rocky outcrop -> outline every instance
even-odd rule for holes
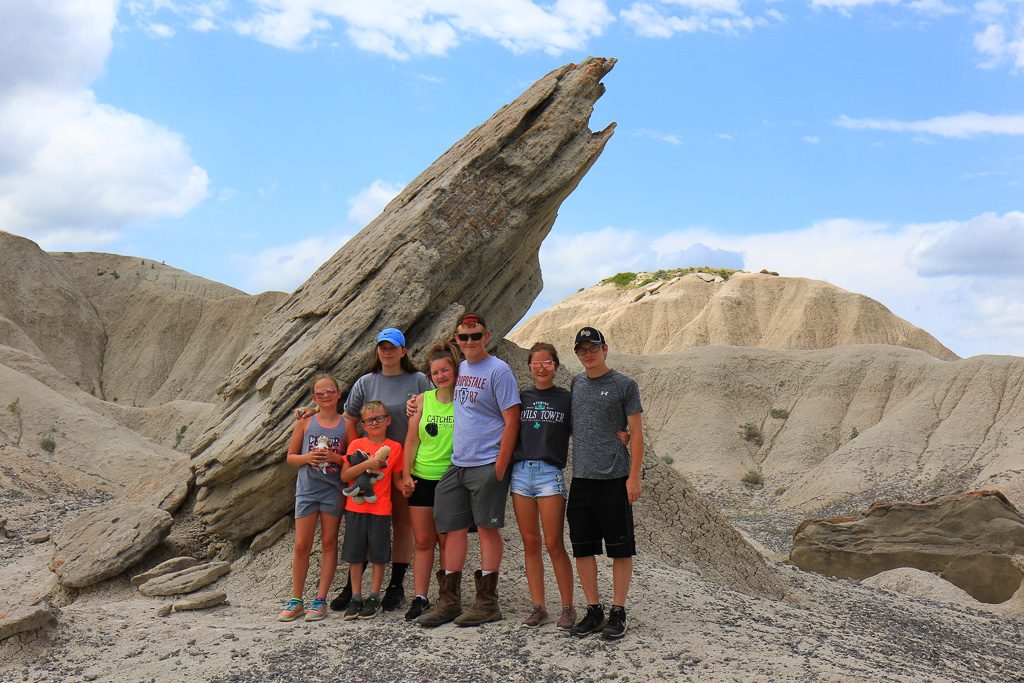
[[[216,400],[216,387],[222,382],[261,319],[280,304],[286,294],[274,291],[252,296],[231,287],[150,260],[113,254],[56,252],[51,257],[96,311],[104,329],[101,397],[129,405],[160,405],[176,399],[209,402]]]
[[[529,307],[542,285],[537,252],[557,216],[558,207],[600,155],[614,126],[595,134],[587,126],[595,101],[605,92],[600,79],[612,68],[615,60],[591,58],[553,71],[468,134],[415,179],[370,223],[261,323],[220,389],[226,403],[192,454],[198,485],[206,490],[195,507],[212,532],[235,539],[246,538],[276,522],[291,507],[291,482],[282,467],[294,408],[309,398],[306,383],[316,371],[331,370],[345,385],[354,381],[369,366],[379,328],[394,327],[404,330],[412,356],[449,335],[458,316],[468,308],[483,313],[496,339],[506,333]]]
[[[984,603],[1001,603],[1008,600],[1020,588],[1024,575],[1013,557],[1024,555],[1024,517],[999,491],[977,491],[968,493],[959,492],[927,499],[918,504],[878,501],[859,517],[846,519],[814,519],[803,522],[794,534],[790,560],[799,568],[837,577],[861,579],[899,567],[910,567],[937,574]]]
[[[196,593],[191,595],[172,604],[175,611],[183,611],[204,609],[222,604],[226,602],[227,596],[224,591],[207,591],[209,592]]]
[[[171,515],[159,508],[149,505],[122,501],[92,509],[66,525],[55,539],[56,548],[50,567],[62,585],[70,587],[86,587],[114,576],[134,565],[169,533],[173,521]]]
[[[285,534],[290,527],[293,519],[289,516],[285,516],[276,523],[266,530],[256,535],[250,544],[249,550],[253,553],[257,553],[273,545],[281,536]]]
[[[959,357],[926,332],[897,317],[878,301],[818,280],[737,272],[726,281],[717,275],[696,273],[634,289],[622,289],[613,284],[599,284],[568,297],[529,319],[508,335],[511,340],[526,347],[537,341],[570,339],[581,326],[593,325],[613,341],[615,350],[636,354],[664,354],[700,346],[723,345],[776,349],[817,349],[856,344],[883,344],[918,349],[944,360],[955,360]]]

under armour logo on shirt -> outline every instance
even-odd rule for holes
[[[607,391],[602,391],[601,390],[600,395],[605,396],[609,395],[609,392]]]

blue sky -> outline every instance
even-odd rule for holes
[[[816,278],[873,297],[962,355],[1024,352],[1024,0],[957,3],[940,0],[829,0],[754,2],[735,0],[493,0],[260,0],[35,0],[0,0],[0,228],[31,238],[47,249],[103,251],[151,258],[251,292],[294,289],[382,208],[386,201],[463,135],[551,69],[594,55],[619,59],[591,121],[592,130],[619,124],[603,155],[566,203],[540,255],[546,285],[534,311],[616,272],[694,265],[775,270],[784,275]]]

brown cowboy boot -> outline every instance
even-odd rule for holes
[[[439,587],[439,600],[429,611],[419,616],[414,622],[425,627],[435,627],[450,622],[461,614],[461,572],[454,572],[447,574],[442,570],[438,570],[436,576]]]
[[[474,574],[476,585],[476,597],[474,606],[467,610],[454,620],[457,626],[477,626],[482,624],[499,620],[503,618],[499,605],[497,591],[498,572],[493,572],[485,576],[479,569]]]

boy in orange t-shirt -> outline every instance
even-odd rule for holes
[[[380,594],[386,564],[391,558],[391,496],[392,482],[400,491],[404,478],[404,459],[401,445],[384,435],[391,420],[385,405],[379,401],[367,401],[361,408],[361,424],[367,436],[351,441],[341,472],[341,479],[349,483],[366,470],[379,471],[384,475],[372,486],[377,501],[356,503],[353,498],[347,498],[345,516],[345,536],[342,551],[342,560],[349,563],[353,592],[352,599],[344,615],[344,620],[371,619],[380,611]],[[364,602],[361,592],[364,561],[368,556],[372,569],[371,592]],[[351,465],[348,458],[358,450],[371,456],[363,463]],[[391,452],[381,450],[387,446]]]

